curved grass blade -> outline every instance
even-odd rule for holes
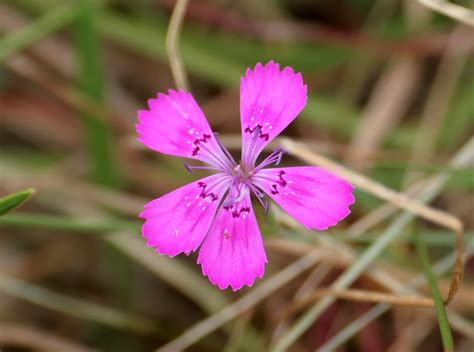
[[[22,204],[27,201],[30,196],[36,192],[36,189],[30,188],[0,198],[0,216],[4,215],[8,213]]]

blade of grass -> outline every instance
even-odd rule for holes
[[[40,306],[59,312],[119,329],[129,330],[143,334],[148,334],[157,333],[157,326],[151,321],[147,319],[98,304],[88,302],[49,290],[0,273],[0,291],[15,297]]]
[[[138,232],[141,226],[140,222],[122,220],[120,219],[81,219],[62,216],[55,216],[42,214],[22,213],[17,213],[15,214],[10,214],[0,219],[0,226],[17,227],[32,228],[36,229],[70,231],[79,233],[92,234],[90,233],[98,234],[107,233],[116,231],[131,230]]]
[[[98,28],[102,18],[102,7],[99,1],[93,0],[78,0],[79,12],[75,29],[75,37],[79,67],[78,85],[90,99],[100,105],[104,104],[104,77],[101,53],[101,36]],[[83,116],[83,126],[85,133],[85,142],[91,169],[90,174],[93,181],[101,185],[112,188],[118,187],[120,183],[117,165],[113,152],[113,131],[105,121],[104,116],[96,116],[86,113]],[[105,247],[103,257],[105,270],[110,279],[112,292],[117,301],[126,306],[132,306],[133,298],[133,281],[136,276],[129,261],[112,249]],[[111,337],[109,341],[113,350],[122,348],[134,350],[138,347],[132,338],[123,335]]]
[[[22,227],[32,229],[39,229],[67,231],[89,234],[97,234],[108,233],[110,237],[100,236],[101,240],[116,241],[110,249],[117,253],[117,249],[128,259],[129,265],[138,264],[174,288],[207,313],[220,309],[228,303],[224,293],[215,290],[213,286],[209,285],[208,280],[180,259],[171,259],[159,256],[144,245],[140,239],[140,231],[141,223],[111,217],[104,214],[102,208],[111,209],[117,212],[135,216],[145,201],[123,193],[115,192],[110,190],[106,193],[99,187],[89,187],[85,184],[64,174],[49,174],[46,183],[43,179],[38,181],[44,197],[41,201],[42,205],[67,216],[52,216],[43,214],[19,213],[12,214],[0,220],[0,226]],[[19,179],[28,185],[31,180],[32,168],[23,168],[4,160],[0,164],[0,183]],[[87,209],[92,216],[87,218],[69,208],[62,207],[55,197],[47,197],[56,194],[61,189],[67,203],[80,199],[88,202]],[[127,239],[117,238],[111,239],[122,232],[128,232],[129,236],[137,241],[131,246]],[[122,203],[128,203],[126,209],[120,210],[115,206]],[[74,191],[64,193],[67,187],[72,187]],[[143,248],[140,252],[136,249],[139,245]],[[204,292],[197,296],[196,292]],[[43,162],[38,164],[45,166]],[[172,266],[174,270],[168,270]],[[2,169],[7,171],[2,173]]]
[[[439,290],[437,280],[431,265],[425,243],[421,237],[418,230],[415,230],[415,239],[418,255],[424,269],[427,281],[430,286],[433,299],[435,303],[436,311],[443,344],[445,351],[454,351],[454,343],[442,296]]]
[[[474,26],[474,12],[462,6],[443,0],[418,0],[418,2],[431,9],[439,13],[452,18],[467,25]]]
[[[348,270],[343,273],[331,286],[332,289],[343,290],[353,283],[382,252],[390,242],[396,239],[399,234],[413,219],[415,214],[404,211],[401,215],[397,216],[391,224],[378,238],[369,248],[367,248]],[[322,299],[315,305],[303,314],[293,325],[286,334],[284,334],[280,340],[276,342],[273,351],[285,351],[303,334],[326,309],[329,305],[335,301],[335,298],[330,296]],[[446,182],[448,175],[441,174],[439,179],[427,186],[418,198],[421,202],[427,202],[434,198],[441,190],[444,183]],[[465,145],[456,155],[453,160],[453,165],[462,165],[470,162],[474,145],[474,139],[470,139]]]
[[[423,233],[424,240],[429,246],[434,246],[451,247],[455,245],[454,239],[451,233],[446,231],[427,231]],[[331,238],[335,239],[339,241],[345,241],[354,243],[359,244],[368,244],[376,240],[378,233],[372,232],[368,232],[361,236],[355,237],[350,234],[342,232],[331,233]],[[474,244],[474,231],[469,231],[464,234],[465,243],[471,245],[469,244]],[[399,240],[403,242],[412,243],[414,239],[407,236],[402,236]],[[292,236],[288,236],[289,239]]]
[[[0,198],[0,216],[4,215],[10,212],[14,209],[18,207],[29,199],[36,191],[35,189],[31,188],[30,189],[26,189]]]
[[[193,300],[208,313],[214,312],[224,307],[228,302],[224,295],[207,285],[203,285],[202,276],[189,269],[186,264],[179,261],[171,261],[167,258],[155,255],[152,250],[145,247],[140,239],[134,235],[140,231],[141,223],[117,219],[80,219],[62,216],[54,216],[39,214],[21,213],[7,215],[0,219],[0,226],[53,230],[69,231],[87,234],[102,234],[105,241],[148,269],[182,293]]]
[[[379,236],[377,240],[367,249],[360,256],[347,271],[344,272],[331,286],[332,289],[339,290],[343,290],[352,284],[376,258],[386,247],[390,243],[394,240],[403,228],[411,221],[414,216],[412,214],[405,212],[394,221],[390,227]],[[304,313],[281,339],[275,343],[273,351],[286,351],[315,321],[325,311],[327,307],[335,301],[335,297],[328,296],[321,299],[319,302]]]
[[[296,277],[306,270],[310,268],[321,260],[321,253],[317,248],[292,263],[282,270],[265,280],[246,295],[237,300],[220,311],[199,322],[179,336],[179,337],[158,349],[156,351],[165,352],[182,351],[225,324],[232,320],[264,299]]]
[[[465,139],[472,131],[474,111],[474,105],[472,102],[472,98],[474,95],[474,82],[471,78],[474,74],[474,61],[472,57],[466,66],[462,75],[463,79],[458,86],[454,97],[451,102],[450,107],[446,115],[449,116],[444,122],[440,132],[440,137],[438,141],[438,150],[450,150],[458,146],[459,142]]]
[[[337,350],[340,346],[346,342],[365,326],[379,317],[386,312],[390,310],[392,306],[384,303],[376,305],[368,311],[346,326],[335,335],[322,346],[318,350],[326,352]],[[454,251],[438,261],[433,267],[433,271],[438,275],[442,275],[447,273],[455,256]],[[426,281],[426,276],[422,274],[410,281],[406,287],[406,290],[400,291],[400,293],[414,293],[415,289],[423,285]],[[471,257],[474,251],[474,247],[472,246],[466,250],[466,260]]]
[[[426,205],[421,201],[408,197],[403,192],[398,192],[361,174],[359,174],[344,167],[323,156],[313,153],[303,145],[299,143],[286,138],[281,138],[282,145],[288,153],[293,155],[313,165],[325,168],[342,177],[347,180],[359,189],[376,196],[391,203],[424,219],[452,230],[456,238],[456,245],[458,256],[453,271],[450,290],[448,296],[448,302],[452,299],[456,293],[463,276],[464,268],[462,261],[464,246],[463,234],[464,230],[462,222],[456,217],[444,211],[433,208]],[[464,152],[469,154],[474,146],[474,138],[465,144],[462,150],[462,155],[468,160],[470,155],[465,156]],[[421,199],[429,200],[431,196],[421,196]]]
[[[103,85],[104,85],[100,50],[101,44],[98,30],[98,26],[101,20],[101,6],[97,1],[91,0],[80,0],[78,3],[78,13],[75,34],[76,43],[79,66],[79,86],[90,99],[99,104],[103,103],[104,97]],[[84,117],[84,126],[88,153],[92,168],[91,175],[94,181],[105,186],[114,187],[119,184],[119,179],[118,172],[115,167],[112,150],[113,137],[111,131],[105,122],[87,113]]]
[[[22,50],[27,48],[31,45],[40,40],[63,28],[73,22],[77,15],[78,11],[76,6],[70,4],[66,5],[61,5],[51,9],[36,21],[21,29],[5,36],[4,38],[0,39],[0,63],[9,57]]]

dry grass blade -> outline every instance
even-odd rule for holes
[[[390,203],[385,203],[351,225],[347,232],[349,236],[358,236],[360,235],[369,229],[377,225],[387,218],[394,214],[398,208]],[[404,193],[406,196],[413,197],[417,196],[422,189],[428,184],[430,183],[430,180],[424,180],[415,184],[405,191]],[[431,178],[434,180],[436,177]]]
[[[373,90],[370,100],[362,114],[361,121],[352,139],[351,148],[347,154],[346,161],[351,163],[357,169],[362,169],[366,164],[367,159],[370,155],[372,150],[379,146],[387,134],[394,129],[407,110],[413,98],[414,92],[417,87],[421,71],[421,67],[416,61],[411,58],[397,58],[390,63],[388,68],[382,74]]]
[[[472,1],[443,0],[313,1],[253,1],[238,2],[174,0],[111,1],[105,0],[0,0],[0,57],[8,55],[0,75],[0,193],[35,186],[39,194],[21,210],[0,219],[0,311],[0,349],[57,351],[110,350],[114,352],[144,350],[182,351],[195,350],[227,352],[321,350],[443,350],[436,336],[436,314],[426,281],[413,254],[414,239],[408,235],[414,222],[423,222],[422,237],[434,258],[449,253],[442,266],[433,265],[441,293],[435,300],[439,308],[456,293],[455,299],[445,310],[459,350],[471,350],[473,327],[468,316],[474,308],[474,284],[465,281],[457,293],[450,276],[457,256],[454,281],[461,282],[460,257],[464,240],[466,254],[474,251],[474,224],[469,216],[474,209],[468,198],[471,187],[465,145],[452,160],[452,153],[470,138],[468,129],[471,112],[470,52],[474,52],[473,29],[422,4],[458,5],[472,20]],[[256,211],[269,262],[264,278],[236,293],[214,287],[193,260],[196,255],[171,258],[157,254],[142,241],[138,215],[145,203],[179,189],[204,175],[185,173],[179,158],[152,151],[136,139],[136,113],[154,91],[198,89],[202,111],[236,159],[241,151],[241,129],[238,111],[238,80],[247,67],[272,59],[303,74],[305,84],[313,91],[301,119],[287,127],[296,145],[335,161],[346,160],[346,169],[371,171],[366,179],[356,173],[343,176],[358,186],[351,217],[326,233],[306,230],[272,201],[269,215]],[[167,226],[182,215],[174,212],[150,221],[150,235],[160,244]],[[411,187],[416,178],[401,183],[404,173],[416,173],[425,179]],[[325,167],[335,173],[353,172],[326,161]],[[76,8],[74,14],[56,15],[65,5]],[[287,164],[310,165],[289,154]],[[276,137],[261,158],[282,144]],[[470,141],[469,157],[474,163],[474,140]],[[158,123],[174,122],[171,113]],[[455,161],[464,152],[464,161]],[[179,137],[170,142],[177,147]]]
[[[72,342],[38,329],[21,325],[0,325],[0,346],[13,346],[23,348],[30,350],[39,351],[64,352],[80,352],[91,351],[92,349]]]
[[[422,4],[427,7],[437,12],[445,15],[461,22],[469,25],[474,27],[474,12],[470,10],[459,5],[448,2],[444,0],[417,0]]]
[[[166,47],[171,70],[178,89],[189,91],[189,84],[181,57],[179,46],[179,38],[188,0],[178,0],[174,8],[170,21],[166,37]]]
[[[345,289],[355,281],[360,276],[386,247],[390,243],[395,239],[406,225],[414,218],[416,213],[406,210],[391,223],[391,224],[356,260],[351,267],[347,270],[332,284],[332,288],[339,290]],[[274,351],[285,351],[294,343],[335,300],[332,296],[326,296],[315,305],[305,312],[279,340],[275,344]],[[309,162],[317,165],[321,165],[321,159],[325,166],[335,173],[344,177],[348,174],[359,183],[361,176],[363,185],[365,177],[355,174],[350,171],[335,163],[310,152],[306,151],[306,158],[309,154]],[[447,179],[447,173],[442,171],[432,183],[428,184],[418,198],[424,202],[432,200],[439,192]],[[474,149],[474,137],[464,145],[455,156],[452,161],[453,165],[463,165],[471,163]],[[455,272],[453,276],[454,287],[451,284],[452,292],[456,292],[461,279]],[[456,249],[456,261],[455,268],[459,268],[462,274],[463,257],[458,257],[459,251]],[[301,151],[301,147],[296,148]]]
[[[324,262],[319,265],[315,268],[296,292],[294,296],[294,301],[298,301],[303,300],[309,298],[314,291],[327,276],[331,272],[332,266],[328,263]]]
[[[296,304],[305,300],[308,299],[319,285],[327,276],[333,268],[333,263],[326,262],[326,260],[323,262],[316,266],[296,292],[293,297],[292,304]],[[278,319],[272,335],[271,343],[275,342],[287,328],[288,324],[285,317],[281,318],[283,319]]]
[[[465,49],[461,39],[465,34],[472,31],[465,26],[459,25],[450,35],[446,50],[437,68],[437,70],[421,115],[420,125],[415,136],[412,153],[411,162],[414,163],[418,160],[429,160],[433,153],[434,145],[444,121],[448,117],[446,113],[455,92],[456,85],[463,72],[463,68],[468,60],[469,56]],[[416,172],[409,172],[405,177],[405,184],[413,184],[412,180],[416,178]]]
[[[435,320],[427,314],[421,314],[416,316],[412,323],[407,326],[404,326],[404,328],[399,335],[398,339],[391,345],[387,351],[388,352],[416,351],[416,347],[430,332],[433,327]]]
[[[365,326],[389,310],[391,306],[387,304],[379,303],[364,314],[353,321],[341,330],[328,341],[319,349],[322,351],[332,351],[336,349],[346,341],[347,341]],[[424,284],[426,281],[426,277],[424,274],[420,274],[415,278],[409,281],[405,286],[398,290],[396,290],[396,293],[409,294],[407,293],[414,294],[417,288]],[[433,268],[437,275],[442,275],[448,271],[454,257],[456,253],[452,253],[443,258],[436,263]],[[470,258],[474,252],[472,247],[467,250],[466,259]]]
[[[128,234],[113,234],[101,238],[109,243],[134,260],[200,306],[209,313],[214,312],[223,307],[227,302],[224,295],[210,287],[202,276],[189,269],[186,265],[178,261],[171,262],[168,258],[158,256],[149,249],[144,246],[138,235]],[[101,213],[96,205],[102,205],[111,209],[135,216],[146,201],[137,197],[81,182],[59,172],[49,172],[42,175],[37,175],[35,182],[43,194],[57,194],[61,189],[68,202],[74,201],[77,210],[78,199],[86,205],[88,211],[96,217]],[[24,169],[15,169],[14,165],[0,163],[0,182],[13,187],[23,183],[27,184],[32,181]],[[56,197],[54,206],[60,211],[65,212],[67,208],[58,207],[58,200]],[[85,215],[73,213],[74,216]],[[68,190],[66,185],[71,186]]]
[[[169,258],[155,255],[156,253],[143,245],[143,241],[138,237],[130,233],[115,233],[105,237],[106,241],[149,270],[176,289],[181,292],[190,299],[194,301],[208,313],[212,313],[226,306],[227,301],[220,291],[216,291],[213,287],[203,284],[202,276],[188,269],[186,265],[176,260],[171,261]]]
[[[324,157],[313,152],[303,145],[299,143],[286,138],[281,139],[283,147],[292,155],[301,159],[311,164],[325,168],[344,178],[360,189],[361,189],[412,213],[434,223],[452,230],[456,236],[456,260],[452,275],[451,283],[449,292],[445,302],[449,303],[455,295],[463,278],[464,270],[463,255],[464,257],[463,224],[458,218],[446,212],[427,206],[416,200],[409,198],[405,194],[397,192],[360,174],[350,170]]]
[[[329,288],[316,290],[310,297],[298,301],[289,306],[279,315],[278,320],[280,322],[287,321],[291,315],[293,315],[318,301],[321,298],[330,296],[335,298],[357,302],[381,303],[409,307],[434,307],[434,299],[412,295],[408,296],[400,296],[393,294],[355,289],[340,290],[336,290]]]
[[[340,290],[336,290],[329,288],[324,289],[318,289],[309,297],[290,306],[284,311],[282,313],[282,319],[287,319],[287,316],[317,302],[321,297],[332,296],[341,299],[359,302],[382,303],[404,306],[425,307],[434,307],[433,299],[416,296],[398,296],[381,292],[377,292],[357,289]]]
[[[348,153],[353,152],[358,155],[364,155],[369,161],[386,160],[406,160],[406,153],[393,150],[385,150],[379,147],[377,148],[369,148],[365,147],[359,149],[353,146],[348,146],[347,144],[330,141],[317,141],[313,139],[305,138],[300,138],[297,140],[314,150],[325,155],[338,156],[342,157]],[[221,134],[219,138],[228,149],[240,151],[241,145],[241,135],[233,134]],[[266,151],[271,151],[280,145],[278,138],[268,144],[264,149]],[[131,136],[127,138],[129,144],[133,145],[133,147],[142,149],[144,148],[137,143],[135,143],[135,137]]]
[[[228,322],[235,318],[273,293],[278,289],[300,274],[320,261],[322,256],[320,251],[315,249],[294,262],[276,274],[266,280],[246,295],[227,307],[196,324],[174,340],[158,349],[159,352],[167,352],[182,351]]]
[[[448,310],[448,316],[450,323],[453,328],[454,329],[468,337],[473,340],[474,340],[474,324],[473,322],[466,319],[462,316],[454,311]]]

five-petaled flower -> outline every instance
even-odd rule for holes
[[[200,179],[148,203],[140,215],[145,221],[142,231],[148,246],[155,247],[158,253],[173,257],[181,253],[188,255],[201,246],[198,258],[203,274],[222,290],[230,286],[236,291],[245,285],[252,286],[256,278],[262,278],[267,260],[262,239],[251,202],[251,193],[267,208],[265,195],[269,196],[291,216],[309,229],[325,230],[350,214],[349,206],[354,203],[353,188],[350,184],[327,171],[317,167],[301,167],[267,168],[271,164],[278,164],[284,151],[279,146],[266,158],[258,164],[257,159],[264,148],[288,126],[304,108],[307,100],[307,87],[303,82],[301,74],[288,67],[281,70],[278,64],[271,62],[266,65],[257,64],[254,70],[249,69],[241,80],[240,101],[242,144],[241,162],[237,164],[234,159],[213,133],[203,113],[190,93],[170,90],[167,95],[159,93],[156,99],[148,100],[149,109],[138,111],[139,122],[136,127],[141,142],[149,148],[161,153],[199,160],[209,166],[186,166],[189,170],[204,169],[215,171],[214,175]]]

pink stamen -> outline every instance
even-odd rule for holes
[[[283,148],[284,147],[278,146],[280,147],[275,148],[270,155],[261,162],[255,169],[255,171],[257,171],[265,167],[274,163],[276,167],[281,161],[282,157],[285,152]]]

